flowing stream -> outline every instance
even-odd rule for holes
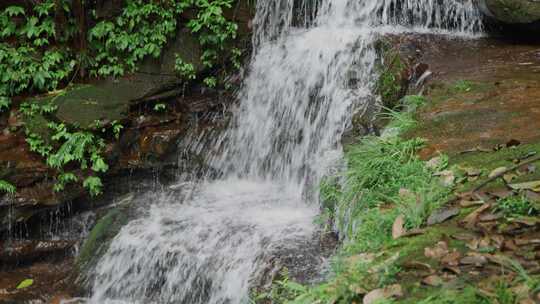
[[[379,99],[374,93],[376,53],[373,44],[379,34],[409,31],[430,32],[460,35],[475,35],[483,30],[480,15],[471,0],[328,0],[317,1],[258,0],[253,41],[254,51],[247,77],[239,97],[240,102],[230,127],[216,142],[224,153],[208,161],[223,174],[219,180],[203,180],[187,186],[182,197],[169,193],[149,193],[142,207],[142,215],[124,227],[94,269],[91,303],[144,303],[229,304],[248,303],[250,282],[262,272],[268,259],[275,250],[294,247],[317,234],[317,225],[313,222],[319,211],[316,187],[320,179],[341,157],[340,137],[347,128],[354,113],[378,107]]]

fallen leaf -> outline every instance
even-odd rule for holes
[[[450,187],[450,186],[454,185],[455,180],[455,176],[453,171],[449,170],[445,170],[436,173],[435,176],[439,176],[441,179],[441,184],[446,187]]]
[[[498,219],[502,218],[502,216],[501,214],[497,214],[489,213],[490,214],[480,215],[479,218],[478,218],[480,222],[485,222],[498,220]]]
[[[519,176],[515,175],[517,174],[512,173],[508,173],[503,175],[503,179],[506,183],[510,183]]]
[[[435,169],[439,168],[442,164],[442,158],[439,156],[431,158],[429,161],[426,162],[426,167],[430,169]]]
[[[508,170],[508,168],[506,167],[499,167],[490,172],[490,175],[489,173],[488,178],[493,178],[502,174]]]
[[[401,285],[397,284],[393,285],[391,285],[384,288],[376,289],[369,292],[363,299],[363,304],[372,304],[379,300],[392,298],[395,297],[401,297],[403,294]]]
[[[448,270],[453,273],[458,275],[461,274],[461,270],[457,267],[453,266],[445,266],[444,269]]]
[[[491,198],[487,193],[483,192],[476,192],[471,196],[473,196],[475,200],[480,200],[486,202],[488,202]]]
[[[16,288],[17,289],[22,289],[27,288],[33,285],[34,281],[33,279],[26,279],[21,282],[20,282]]]
[[[463,200],[460,202],[460,206],[464,208],[468,208],[474,206],[482,205],[486,202],[480,200],[478,201],[471,201]]]
[[[503,199],[512,196],[514,193],[506,188],[503,188],[499,189],[491,190],[487,193],[490,195],[496,197],[494,198]]]
[[[431,265],[417,261],[407,261],[402,264],[403,268],[407,269],[422,270],[430,272],[434,271],[433,270],[431,266]]]
[[[513,184],[511,184],[508,186],[515,190],[531,190],[535,192],[540,192],[540,181],[530,181],[532,182],[528,182]]]
[[[467,233],[458,233],[451,236],[454,239],[462,241],[469,241],[474,239],[477,237],[473,234]]]
[[[396,219],[393,224],[392,231],[392,235],[393,239],[396,239],[404,235],[405,235],[406,231],[404,227],[405,221],[404,217],[403,215],[399,215]]]
[[[480,246],[480,239],[474,239],[464,244],[470,249],[476,251]]]
[[[473,265],[477,267],[480,267],[487,263],[487,259],[485,256],[481,255],[470,255],[461,259],[460,262],[463,265]]]
[[[415,228],[408,231],[402,236],[405,237],[411,237],[420,235],[425,233],[426,231],[426,229],[419,228]]]
[[[430,275],[422,280],[422,283],[426,285],[435,287],[440,286],[443,284],[443,280],[437,275]]]
[[[524,217],[515,218],[511,219],[511,222],[516,223],[522,224],[530,227],[535,226],[540,223],[540,219],[536,217],[528,217],[522,216]]]
[[[463,221],[467,227],[471,227],[475,225],[477,221],[480,214],[491,207],[491,205],[490,203],[486,203],[465,217]]]
[[[540,194],[530,190],[525,190],[527,191],[524,191],[525,196],[529,201],[534,202],[540,202]]]
[[[509,250],[514,251],[518,251],[519,249],[513,240],[506,240],[503,245],[503,248]]]
[[[465,168],[464,170],[467,175],[467,176],[472,177],[476,177],[482,174],[480,169],[470,168]]]
[[[449,266],[455,266],[459,265],[459,259],[461,258],[461,254],[459,251],[455,250],[450,253],[446,255],[441,259],[441,263],[446,265]]]
[[[477,152],[486,152],[484,153],[492,152],[492,150],[490,149],[485,148],[481,147],[475,147],[475,148],[467,150],[461,151],[460,154],[463,154]]]
[[[429,258],[437,259],[438,260],[442,258],[444,256],[448,254],[448,246],[446,242],[442,241],[439,241],[434,247],[430,248],[431,247],[426,247],[424,250],[424,255]]]
[[[504,236],[497,234],[493,235],[491,235],[489,236],[493,242],[497,249],[501,249],[502,248],[505,241]]]
[[[441,223],[459,214],[460,212],[459,208],[454,207],[450,207],[450,208],[439,209],[434,211],[428,218],[427,221],[427,225],[433,225]]]
[[[401,188],[399,191],[399,197],[405,200],[407,199],[414,198],[415,196],[415,194],[411,191],[410,190],[405,188]]]
[[[515,240],[515,244],[518,246],[530,245],[532,244],[536,245],[540,244],[540,239],[521,238],[516,238]]]

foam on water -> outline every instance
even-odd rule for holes
[[[95,278],[92,285],[91,303],[139,303],[232,304],[247,303],[250,283],[262,270],[268,257],[277,249],[285,247],[294,248],[298,240],[310,239],[318,229],[313,222],[319,208],[315,187],[328,168],[341,158],[340,137],[347,128],[355,112],[378,107],[379,98],[373,94],[377,75],[374,71],[376,53],[373,45],[379,33],[417,31],[474,36],[482,31],[481,16],[471,0],[354,0],[295,1],[291,0],[259,1],[257,5],[253,43],[254,49],[248,76],[239,95],[240,103],[234,111],[234,120],[229,128],[216,142],[224,153],[208,161],[222,172],[222,178],[216,181],[200,181],[185,199],[163,193],[147,194],[148,202],[142,205],[143,214],[122,229],[94,270]],[[294,16],[303,11],[307,16]]]

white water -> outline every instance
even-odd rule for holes
[[[294,27],[293,0],[262,1],[257,4],[256,29],[253,42],[255,50],[232,126],[216,144],[222,146],[223,156],[211,160],[212,165],[223,172],[223,178],[217,181],[204,181],[194,186],[186,200],[163,193],[150,194],[150,201],[142,207],[144,215],[123,228],[96,267],[90,303],[136,303],[235,304],[248,302],[249,281],[261,272],[267,259],[276,249],[296,246],[296,241],[310,238],[318,231],[313,221],[318,212],[317,192],[312,190],[326,170],[341,158],[340,136],[347,127],[354,112],[378,104],[378,98],[372,94],[376,75],[373,68],[376,56],[372,45],[379,32],[425,31],[472,35],[481,30],[479,14],[470,0],[448,0],[442,5],[436,0],[403,0],[398,7],[395,0],[325,0],[319,3],[317,16],[300,20],[301,27]]]

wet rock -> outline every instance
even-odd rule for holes
[[[21,241],[5,241],[0,244],[0,261],[7,263],[26,263],[41,258],[48,258],[57,255],[67,255],[75,243],[74,241],[56,241],[52,240],[46,241],[37,241],[23,240]]]
[[[119,200],[116,207],[107,212],[102,218],[98,220],[86,239],[81,248],[78,256],[76,260],[77,273],[83,281],[88,280],[90,273],[87,272],[91,265],[95,264],[108,247],[108,245],[113,238],[128,221],[128,208],[134,198],[132,194],[130,194]]]
[[[479,0],[479,6],[485,15],[505,24],[531,24],[540,21],[540,2],[532,0],[508,0],[504,1],[496,0]]]

